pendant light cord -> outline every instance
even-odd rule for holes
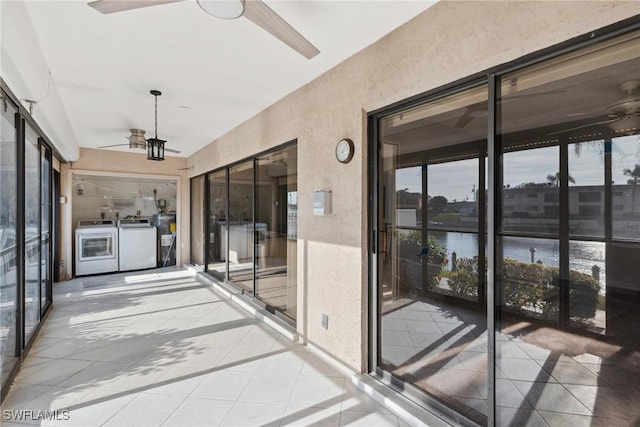
[[[159,90],[151,90],[150,92],[155,98],[155,139],[158,139],[157,132],[157,123],[158,119],[157,104],[157,100],[158,96],[162,94]]]
[[[155,139],[157,139],[157,95],[155,95]]]

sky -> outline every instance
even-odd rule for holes
[[[473,200],[473,189],[478,187],[478,161],[471,159],[456,162],[428,166],[428,194],[432,196],[443,195],[450,201]],[[504,184],[512,187],[526,182],[545,183],[547,175],[554,175],[559,169],[559,148],[555,146],[504,154]],[[576,181],[574,185],[580,186],[589,185],[604,185],[604,163],[603,144],[599,142],[581,144],[580,154],[576,155],[575,150],[569,147],[569,173]],[[629,178],[622,173],[625,168],[633,169],[635,164],[640,164],[640,135],[615,138],[612,144],[612,177],[615,184],[625,184]],[[397,170],[396,175],[396,186],[398,190],[408,188],[410,192],[421,192],[421,166]]]

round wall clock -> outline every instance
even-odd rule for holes
[[[346,163],[350,162],[353,157],[354,153],[354,144],[352,140],[344,138],[346,139],[342,139],[337,143],[335,152],[337,160],[342,163]]]

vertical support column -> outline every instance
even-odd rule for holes
[[[485,160],[487,151],[486,145],[483,144],[478,156],[479,166],[479,174],[478,196],[473,198],[476,200],[476,206],[478,221],[478,227],[477,231],[478,235],[478,301],[479,305],[486,304],[487,298],[487,286],[486,273],[487,269],[486,260],[486,256],[487,226],[486,221],[487,217],[486,206],[486,194],[485,189],[487,184],[485,180],[486,170]],[[451,261],[455,263],[455,258]]]
[[[41,265],[43,256],[42,251],[43,250],[42,243],[42,217],[43,199],[42,195],[43,177],[42,171],[43,157],[43,142],[42,138],[38,138],[38,177],[39,181],[38,208],[38,219],[37,224],[38,234],[38,240],[37,244],[39,248],[39,258],[37,262],[38,266],[38,289],[36,293],[37,297],[38,313],[38,320],[40,321],[43,315],[42,306],[42,269]]]
[[[203,230],[204,234],[203,245],[204,256],[203,258],[204,262],[203,269],[206,273],[208,271],[211,251],[210,248],[210,200],[210,187],[209,174],[203,175],[204,181],[202,210],[203,222]]]
[[[385,208],[379,204],[379,193],[384,198],[382,182],[384,178],[380,176],[380,155],[381,147],[378,141],[377,117],[369,116],[368,121],[368,198],[369,204],[368,227],[371,237],[368,243],[369,258],[369,311],[369,320],[362,323],[368,325],[368,361],[367,371],[373,374],[378,368],[378,354],[380,325],[379,316],[380,311],[379,292],[379,261],[378,254],[380,250],[379,245],[380,219],[385,214],[380,210]]]
[[[612,216],[613,212],[612,189],[613,182],[612,173],[612,139],[608,139],[604,141],[604,171],[605,175],[604,188],[604,220],[605,242],[609,243],[612,239]]]
[[[16,229],[16,248],[17,252],[16,261],[16,283],[17,287],[16,304],[16,339],[15,356],[18,357],[22,354],[25,342],[25,233],[25,121],[21,117],[19,113],[16,113],[15,118],[17,133],[17,202]]]
[[[488,87],[489,91],[488,104],[487,152],[488,156],[487,233],[488,238],[487,245],[487,254],[488,258],[487,267],[487,286],[486,291],[487,311],[488,362],[487,373],[487,426],[496,426],[496,384],[495,380],[496,370],[496,319],[497,315],[496,304],[499,253],[496,246],[500,221],[500,203],[502,184],[501,173],[502,169],[500,144],[497,134],[497,99],[499,95],[498,78],[491,73],[488,77]]]
[[[571,284],[569,278],[569,259],[570,255],[569,244],[569,186],[568,143],[564,142],[560,146],[560,173],[559,178],[560,182],[559,195],[559,242],[560,276],[558,281],[559,291],[559,311],[560,315],[559,322],[562,327],[568,327],[570,318],[570,288]]]
[[[224,255],[225,259],[225,274],[224,276],[225,280],[230,280],[229,264],[230,236],[230,170],[228,166],[225,170],[225,190],[226,194],[225,201],[226,199],[225,208],[225,222],[224,226],[226,227],[225,240],[226,240],[225,244],[226,252]]]
[[[421,167],[422,189],[421,193],[422,203],[422,208],[421,215],[422,219],[421,240],[421,252],[429,246],[428,237],[428,227],[429,223],[428,212],[428,167],[427,163],[423,163]],[[429,267],[428,262],[428,256],[420,256],[421,276],[421,287],[423,291],[429,291],[429,287],[431,284],[427,282],[429,277],[428,270]]]
[[[258,249],[258,238],[256,228],[257,206],[257,160],[255,156],[252,161],[253,174],[252,197],[253,204],[252,207],[252,231],[251,235],[253,236],[252,243],[252,261],[253,293],[254,297],[258,297],[258,290],[256,268]]]

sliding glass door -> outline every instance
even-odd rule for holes
[[[0,97],[0,392],[4,397],[17,367],[16,363],[23,354],[52,303],[52,250],[51,237],[53,233],[51,222],[53,208],[52,169],[52,150],[42,132],[2,82]]]
[[[41,193],[40,170],[40,149],[37,132],[30,126],[26,124],[25,141],[25,197],[24,222],[25,238],[24,242],[25,248],[25,262],[24,266],[25,276],[25,341],[28,340],[40,318],[41,247],[40,243],[41,212],[40,203]]]
[[[257,198],[255,231],[256,241],[256,292],[260,299],[270,306],[295,319],[297,310],[297,288],[296,284],[297,258],[297,233],[296,229],[297,219],[297,150],[294,146],[258,157],[256,164],[256,194]]]
[[[406,384],[408,391],[412,388],[480,423],[486,419],[487,356],[485,294],[486,283],[485,240],[485,184],[487,93],[486,84],[383,118],[380,122],[381,166],[379,185],[378,226],[381,233],[378,261],[378,321],[379,329],[378,366]]]
[[[499,81],[499,135],[502,163],[502,223],[498,230],[498,250],[496,368],[505,378],[496,381],[497,420],[522,425],[545,421],[551,424],[601,423],[605,425],[632,425],[640,418],[640,411],[635,403],[640,396],[636,359],[640,322],[640,267],[640,216],[634,196],[640,170],[640,108],[638,70],[640,66],[640,40],[637,33],[502,76]]]
[[[229,280],[240,286],[245,291],[250,294],[254,293],[253,285],[254,273],[254,232],[253,228],[254,218],[254,170],[253,159],[229,168],[229,213],[227,225],[228,229],[228,248],[226,255],[229,261]],[[227,237],[223,235],[223,242]]]
[[[204,218],[205,176],[199,176],[191,179],[190,186],[190,198],[191,202],[190,217],[190,226],[191,224],[190,235],[191,247],[190,253],[191,263],[197,267],[203,268],[205,264],[205,256],[204,241],[205,235]]]
[[[206,256],[205,271],[213,277],[238,287],[243,294],[250,295],[268,310],[282,314],[290,321],[295,321],[297,313],[297,147],[294,143],[284,146],[192,179],[192,218],[199,212],[207,212],[206,224],[192,223],[192,245],[200,240],[207,249],[206,253],[192,246],[192,261],[196,261],[201,253]]]
[[[17,135],[15,122],[17,109],[8,101],[4,108],[0,108],[0,273],[0,387],[4,386],[5,380],[15,365],[17,352],[16,344],[17,318],[19,314],[18,303],[17,261],[18,257],[17,236],[18,174],[18,156]]]
[[[372,169],[373,203],[372,269],[374,305],[372,309],[372,373],[420,403],[466,422],[504,426],[555,425],[636,425],[640,419],[638,373],[640,313],[640,128],[640,35],[637,31],[591,44],[578,50],[488,75],[489,85],[455,89],[374,115],[370,129],[376,135]]]
[[[207,259],[208,265],[207,271],[218,279],[224,280],[226,276],[226,264],[228,239],[227,204],[228,200],[227,191],[227,182],[226,169],[208,174],[209,195],[208,204],[208,215],[209,227],[208,234],[209,238],[208,243]]]

